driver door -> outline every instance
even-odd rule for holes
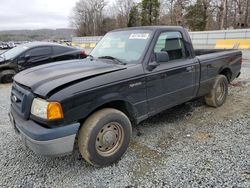
[[[147,87],[148,107],[148,111],[149,115],[153,115],[163,110],[184,102],[194,97],[195,93],[195,76],[196,64],[194,58],[191,58],[184,44],[183,38],[181,33],[177,31],[171,31],[167,32],[164,32],[160,34],[155,45],[153,53],[153,58],[156,53],[167,52],[169,58],[160,62],[152,71],[147,71],[146,77]],[[154,59],[150,60],[154,62]]]

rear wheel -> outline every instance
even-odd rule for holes
[[[5,70],[1,72],[0,75],[0,82],[3,83],[11,83],[13,80],[13,76],[17,73],[13,70]]]
[[[125,152],[129,144],[132,131],[132,127],[130,121],[126,115],[122,112],[115,109],[110,108],[106,108],[96,112],[89,117],[85,122],[79,131],[78,140],[79,151],[84,159],[91,164],[97,166],[106,166],[111,164],[119,160]]]
[[[225,101],[228,94],[228,82],[227,78],[223,75],[218,75],[215,80],[212,88],[208,95],[206,96],[205,97],[206,104],[213,107],[218,107],[222,105]]]

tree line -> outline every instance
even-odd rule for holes
[[[79,0],[74,7],[71,18],[71,24],[76,30],[76,34],[79,36],[91,36],[102,35],[109,31],[117,28],[152,25],[170,25],[182,26],[191,31],[218,30],[227,29],[248,28],[250,19],[249,12],[250,0],[140,0],[142,1],[134,0],[116,0],[111,6],[104,0]]]

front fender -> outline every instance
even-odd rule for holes
[[[131,113],[136,117],[137,113],[137,111],[134,105],[133,104],[133,99],[131,97],[127,96],[122,96],[120,93],[116,92],[114,93],[110,93],[102,96],[96,99],[95,99],[94,103],[90,104],[88,110],[89,108],[89,113],[87,113],[87,117],[88,116],[92,113],[97,109],[108,104],[115,105],[113,106],[115,109],[116,105],[114,104],[119,104],[123,103],[127,105],[124,107],[128,108],[123,110],[127,110]],[[128,109],[129,107],[129,111]]]
[[[65,118],[65,123],[74,122],[85,119],[87,117],[95,111],[103,106],[107,105],[108,104],[113,105],[108,107],[112,107],[117,108],[116,104],[125,104],[125,106],[124,106],[129,113],[130,114],[134,117],[136,117],[138,113],[136,108],[135,107],[133,102],[130,97],[123,96],[117,92],[111,92],[113,93],[106,94],[99,96],[95,96],[97,97],[92,96],[87,99],[88,96],[86,96],[86,102],[80,102],[79,100],[75,100],[75,102],[71,103],[72,106],[64,106],[65,111],[66,109]]]

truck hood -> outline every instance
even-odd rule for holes
[[[58,88],[62,88],[67,86],[67,85],[75,83],[101,75],[116,71],[123,70],[127,67],[123,65],[118,65],[110,63],[105,62],[101,60],[95,60],[85,59],[83,60],[75,60],[65,61],[47,64],[29,69],[23,71],[19,73],[14,77],[14,81],[22,85],[31,89],[33,93],[37,94],[41,96],[45,97],[53,91],[57,90]]]

